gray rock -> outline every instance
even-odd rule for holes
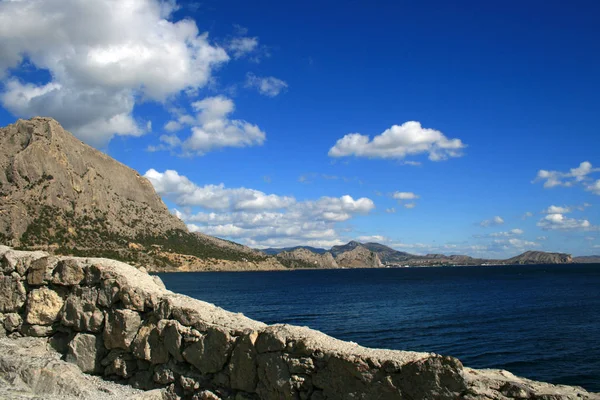
[[[5,314],[3,324],[5,329],[9,332],[13,332],[19,330],[23,322],[21,317],[19,314],[15,313],[7,313],[9,314]]]
[[[23,284],[20,280],[13,277],[0,276],[0,312],[5,313],[9,313],[18,312],[24,304],[27,296],[26,290]]]
[[[98,298],[98,304],[104,307],[111,307],[118,299],[119,291],[119,287],[118,282],[114,279],[103,279],[100,284],[100,290]]]
[[[128,350],[131,344],[134,339],[141,324],[141,318],[138,312],[128,310],[111,310],[106,317],[106,321],[104,329],[104,344],[107,349],[111,349],[118,348]]]
[[[52,277],[52,273],[53,269],[57,262],[58,258],[53,256],[46,256],[48,257],[43,257],[31,262],[30,266],[27,272],[27,281],[29,285],[36,286],[44,285],[51,281]]]
[[[52,279],[53,284],[69,286],[77,285],[83,281],[85,277],[84,271],[82,267],[77,260],[73,259],[66,259],[58,262],[53,272]]]
[[[26,314],[25,320],[28,324],[37,325],[50,325],[57,321],[60,312],[64,302],[58,293],[46,287],[32,290],[27,297]]]
[[[259,382],[256,391],[261,399],[299,400],[298,394],[294,389],[292,385],[291,376],[287,365],[283,358],[282,354],[276,353],[264,353],[257,356]]]
[[[192,396],[192,400],[221,400],[221,397],[218,396],[214,393],[208,390],[204,390]]]
[[[119,296],[125,308],[142,312],[144,311],[146,299],[145,298],[144,293],[141,289],[127,285],[121,287],[119,292]]]
[[[229,363],[230,384],[233,389],[242,390],[248,392],[254,392],[258,381],[257,370],[257,363],[256,359],[257,353],[254,344],[258,335],[255,331],[237,338]]]
[[[63,325],[72,327],[76,330],[81,331],[100,332],[104,321],[104,314],[96,305],[98,297],[98,289],[86,287],[83,287],[74,289],[65,302],[64,307],[61,313],[61,321]]]
[[[175,375],[173,371],[168,367],[164,365],[160,365],[154,370],[153,380],[158,383],[164,385],[172,383],[175,381]]]
[[[267,328],[262,331],[259,335],[256,341],[256,348],[259,353],[282,351],[286,348],[286,343],[287,339],[285,334],[285,330],[278,325],[274,325]]]
[[[55,333],[55,328],[52,326],[35,325],[23,324],[21,328],[21,332],[24,336],[39,337],[45,337],[50,336]]]
[[[88,373],[97,373],[103,371],[100,362],[103,358],[104,350],[101,339],[97,336],[91,334],[79,333],[72,340],[68,347],[68,352],[66,357],[66,361],[77,365],[81,371]]]
[[[180,332],[182,327],[177,321],[167,320],[161,320],[158,324],[158,328],[163,338],[163,343],[165,348],[170,355],[177,361],[182,362],[183,358],[181,352],[182,336]]]
[[[215,373],[219,371],[223,368],[229,357],[233,343],[230,335],[224,330],[216,328],[209,328],[208,333],[197,342],[193,343],[186,348],[183,353],[184,359],[196,367],[203,373]]]
[[[148,361],[152,364],[162,364],[167,362],[169,358],[169,354],[163,342],[163,340],[155,324],[151,323],[148,323],[141,326],[132,344],[132,352],[137,358]]]
[[[137,362],[132,354],[121,350],[111,350],[105,358],[101,360],[101,365],[106,367],[104,371],[104,376],[116,375],[125,378],[131,378],[138,369]]]

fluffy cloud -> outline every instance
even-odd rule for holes
[[[284,81],[280,79],[273,77],[259,77],[251,73],[248,73],[246,78],[245,87],[249,88],[253,88],[257,89],[260,94],[270,97],[275,97],[288,87],[288,84]]]
[[[258,48],[259,42],[258,37],[238,37],[231,39],[227,45],[227,49],[232,53],[233,57],[237,59],[245,56],[254,52]]]
[[[361,236],[357,237],[358,241],[363,243],[376,242],[381,243],[386,242],[389,240],[385,237],[380,235],[369,235],[367,236]]]
[[[229,59],[225,50],[210,43],[207,34],[201,34],[193,20],[172,21],[171,17],[176,8],[175,3],[155,0],[102,0],[92,1],[68,0],[23,0],[0,2],[0,75],[7,79],[0,100],[5,108],[19,116],[45,115],[54,117],[81,138],[94,145],[103,145],[114,135],[139,135],[145,132],[140,122],[131,117],[137,98],[161,101],[184,90],[195,89],[205,86],[215,68]],[[48,72],[52,78],[50,82],[24,82],[10,75],[12,70],[26,63]]]
[[[584,219],[578,220],[573,218],[569,218],[560,213],[555,213],[553,214],[548,214],[537,223],[537,226],[545,230],[591,230],[596,228],[589,221]]]
[[[466,147],[460,139],[449,139],[441,132],[433,129],[423,128],[419,122],[409,121],[401,125],[395,125],[370,140],[369,136],[356,133],[349,134],[338,140],[328,153],[330,157],[341,157],[350,156],[376,158],[390,158],[401,159],[407,156],[427,153],[431,161],[438,161],[447,159],[451,157],[462,157],[462,150]]]
[[[159,140],[163,143],[158,146],[151,146],[149,150],[172,150],[180,148],[184,155],[202,155],[211,150],[227,147],[246,147],[263,145],[266,135],[258,126],[243,120],[232,119],[228,116],[234,112],[235,106],[232,100],[223,96],[214,96],[192,103],[192,108],[196,111],[196,115],[179,114],[176,120],[169,121],[165,126],[166,130],[173,132],[181,129],[185,126],[191,126],[191,135],[183,141],[177,135],[163,135]]]
[[[268,194],[257,190],[244,188],[226,188],[223,184],[199,186],[175,171],[169,170],[161,173],[151,168],[144,176],[149,179],[159,194],[184,209],[199,207],[203,210],[197,213],[176,211],[176,215],[187,223],[190,229],[208,234],[233,238],[249,245],[261,247],[305,244],[320,246],[325,243],[342,244],[335,224],[351,219],[355,216],[368,214],[375,206],[372,200],[365,198],[355,199],[347,195],[339,197],[322,197],[316,200],[298,201],[293,197]]]
[[[397,200],[399,204],[403,205],[406,209],[411,209],[416,207],[416,203],[413,201],[420,198],[420,196],[412,192],[403,192],[396,191],[391,197]],[[412,201],[407,203],[402,203],[405,201]]]
[[[480,222],[480,226],[485,227],[495,226],[504,224],[504,220],[500,216],[496,216],[491,219],[482,221]]]
[[[600,168],[594,168],[590,162],[584,160],[578,167],[570,169],[568,172],[553,171],[545,170],[540,170],[532,183],[543,181],[544,188],[551,188],[559,186],[569,187],[590,180],[589,175],[600,171]],[[594,191],[593,187],[594,185],[587,186],[587,190]],[[598,184],[598,188],[600,188],[600,184]],[[600,190],[599,192],[595,194],[600,194]]]

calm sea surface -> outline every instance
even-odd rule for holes
[[[591,391],[600,392],[600,265],[564,265],[473,267],[286,271],[282,272],[184,273],[159,275],[170,290],[213,303],[221,307],[267,323],[286,323],[308,326],[340,339],[353,341],[365,346],[392,349],[435,352],[459,358],[466,366],[478,368],[502,368],[531,379],[581,386]]]

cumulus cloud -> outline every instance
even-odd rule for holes
[[[600,195],[600,180],[597,180],[597,181],[589,185],[587,185],[586,190],[591,192],[597,195]]]
[[[556,213],[552,214],[548,214],[537,223],[537,226],[545,230],[590,230],[597,229],[588,220],[584,219],[579,219],[569,218],[560,213]]]
[[[163,143],[159,146],[152,146],[149,150],[169,150],[180,149],[184,155],[202,155],[209,151],[226,147],[246,147],[262,145],[266,139],[266,134],[258,126],[243,120],[233,119],[229,117],[235,110],[235,106],[232,100],[224,96],[213,96],[192,103],[192,108],[197,112],[194,116],[187,114],[178,114],[177,119],[165,123],[165,129],[173,132],[181,129],[185,126],[189,126],[192,134],[184,140],[175,135],[163,135],[159,140]]]
[[[379,235],[366,235],[364,236],[359,236],[357,239],[358,241],[363,243],[376,242],[380,243],[385,242],[388,240],[385,236]]]
[[[155,0],[130,0],[126,1],[100,0],[87,2],[75,0],[22,0],[0,2],[0,75],[5,77],[5,86],[0,97],[3,106],[14,114],[23,117],[42,115],[54,117],[68,129],[87,142],[96,145],[106,144],[113,135],[141,135],[147,130],[132,114],[137,98],[160,101],[185,90],[202,88],[208,82],[214,69],[229,59],[225,50],[210,43],[207,34],[200,33],[195,23],[188,19],[173,21],[172,14],[176,8],[175,3]],[[50,82],[23,81],[11,75],[12,70],[27,62],[39,69],[47,71],[51,77]]]
[[[226,188],[223,184],[199,186],[172,169],[161,173],[151,168],[144,176],[149,179],[159,194],[185,210],[195,207],[202,208],[198,213],[175,211],[176,215],[188,224],[189,229],[208,234],[233,238],[249,245],[262,247],[295,245],[299,244],[320,245],[324,243],[341,243],[339,234],[336,229],[336,224],[350,219],[358,215],[366,215],[375,208],[373,201],[367,198],[355,199],[348,195],[337,197],[322,197],[316,200],[298,201],[294,197],[271,194],[248,188]]]
[[[495,226],[504,224],[504,220],[500,216],[496,216],[491,219],[480,221],[480,226],[485,227]]]
[[[600,171],[600,168],[594,168],[590,162],[584,160],[578,167],[570,169],[568,172],[564,172],[547,170],[539,170],[536,177],[532,183],[536,183],[542,181],[544,188],[551,188],[561,186],[570,187],[590,180],[589,175]],[[588,185],[586,189],[594,192],[593,187],[595,185]],[[600,183],[597,187],[600,188]],[[600,194],[600,190],[599,192],[595,194]]]
[[[237,59],[245,56],[252,53],[257,49],[259,45],[259,41],[257,37],[237,37],[232,39],[231,39],[227,45],[227,49],[232,53],[233,57]]]
[[[583,211],[588,207],[592,206],[591,205],[587,203],[585,203],[581,205],[571,206],[557,206],[553,205],[549,206],[546,210],[543,211],[543,213],[548,214],[565,214],[570,213],[576,210]]]
[[[459,139],[449,139],[441,132],[433,129],[423,128],[419,122],[409,121],[401,125],[395,125],[371,139],[366,135],[355,133],[348,134],[338,140],[328,153],[330,157],[341,157],[350,156],[374,158],[389,158],[402,159],[409,155],[428,154],[430,160],[439,161],[454,157],[459,157],[463,155],[462,150],[467,146]]]
[[[274,77],[260,77],[255,75],[249,72],[246,77],[245,87],[249,88],[253,88],[257,90],[261,94],[270,97],[274,97],[280,94],[284,90],[289,86],[285,81]]]

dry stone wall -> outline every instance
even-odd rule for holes
[[[477,371],[466,368],[456,359],[435,354],[367,349],[353,343],[340,341],[307,328],[284,325],[267,325],[221,309],[211,304],[168,291],[159,279],[124,263],[105,259],[57,257],[41,252],[23,252],[0,246],[0,335],[45,337],[50,345],[63,354],[65,360],[78,366],[82,371],[146,390],[163,387],[166,398],[250,400],[255,399],[275,400],[368,399],[502,399],[523,398],[538,399],[599,398],[580,389],[535,383],[500,371]]]

